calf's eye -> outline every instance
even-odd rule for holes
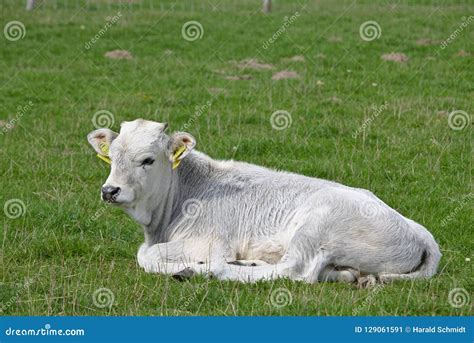
[[[152,158],[145,158],[147,159],[143,160],[141,164],[142,166],[147,165],[151,165],[153,164],[155,160]]]

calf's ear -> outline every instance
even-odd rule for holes
[[[90,144],[99,155],[107,157],[109,153],[109,149],[110,145],[114,139],[118,136],[118,133],[106,128],[101,128],[90,132],[87,136],[88,141]]]
[[[194,137],[188,133],[184,132],[177,132],[171,135],[168,147],[169,159],[172,163],[173,170],[179,166],[181,160],[188,155],[195,146],[196,145],[196,141]]]

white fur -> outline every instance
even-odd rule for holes
[[[123,123],[119,135],[103,129],[92,132],[87,138],[97,150],[97,143],[104,140],[110,145],[111,171],[105,185],[122,188],[116,202],[144,228],[145,242],[138,251],[138,263],[148,272],[175,274],[187,267],[198,273],[210,272],[218,278],[248,282],[283,277],[309,282],[326,281],[354,281],[360,276],[375,275],[383,281],[398,279],[426,278],[435,275],[441,254],[433,236],[422,226],[396,212],[369,191],[345,186],[332,182],[285,172],[280,172],[242,162],[218,161],[192,149],[195,143],[194,138],[187,133],[165,134],[165,124],[141,120]],[[171,161],[175,149],[186,146],[186,155],[177,169],[172,169]],[[156,160],[152,165],[141,166],[141,161],[149,156]]]

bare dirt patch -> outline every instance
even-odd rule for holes
[[[257,59],[245,59],[237,63],[237,66],[241,69],[245,69],[264,70],[270,70],[275,68],[273,65],[259,62]]]
[[[420,46],[426,46],[438,44],[440,42],[426,38],[421,38],[416,41],[416,44]]]
[[[386,61],[391,61],[401,63],[407,62],[409,60],[408,56],[402,53],[391,53],[387,54],[383,54],[381,58]]]
[[[286,58],[282,60],[285,62],[305,62],[305,57],[301,55],[297,55],[290,58]]]
[[[209,87],[208,92],[214,95],[218,95],[223,94],[221,95],[226,95],[228,94],[226,90],[222,88],[210,88]]]
[[[217,69],[213,70],[213,72],[221,75],[225,75],[227,72],[226,70],[222,69]]]
[[[252,79],[252,76],[250,75],[242,75],[238,76],[229,76],[223,77],[227,80],[248,80]]]
[[[460,57],[467,57],[471,56],[471,53],[464,50],[460,50],[455,56]]]
[[[296,79],[300,78],[299,74],[293,71],[284,70],[276,73],[272,76],[272,80],[291,79]]]
[[[133,59],[133,57],[131,53],[129,51],[125,50],[115,50],[107,52],[106,52],[104,56],[107,58],[114,59],[125,59],[129,60]]]
[[[336,36],[332,36],[328,38],[328,41],[331,42],[335,43],[340,42],[344,41],[343,40],[342,37]]]

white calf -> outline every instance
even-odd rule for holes
[[[142,120],[122,123],[120,135],[105,128],[94,131],[88,135],[88,140],[102,158],[111,160],[111,173],[102,188],[103,199],[121,207],[143,226],[146,241],[138,251],[138,263],[148,272],[168,273],[183,277],[194,273],[210,273],[218,278],[248,282],[283,277],[309,282],[326,281],[372,281],[371,274],[385,281],[400,279],[427,278],[435,275],[441,255],[437,244],[431,234],[422,226],[403,216],[366,190],[348,187],[332,182],[285,172],[279,172],[242,162],[216,161],[201,153],[193,150],[196,141],[190,134],[179,132],[168,136],[165,132],[166,124]]]

